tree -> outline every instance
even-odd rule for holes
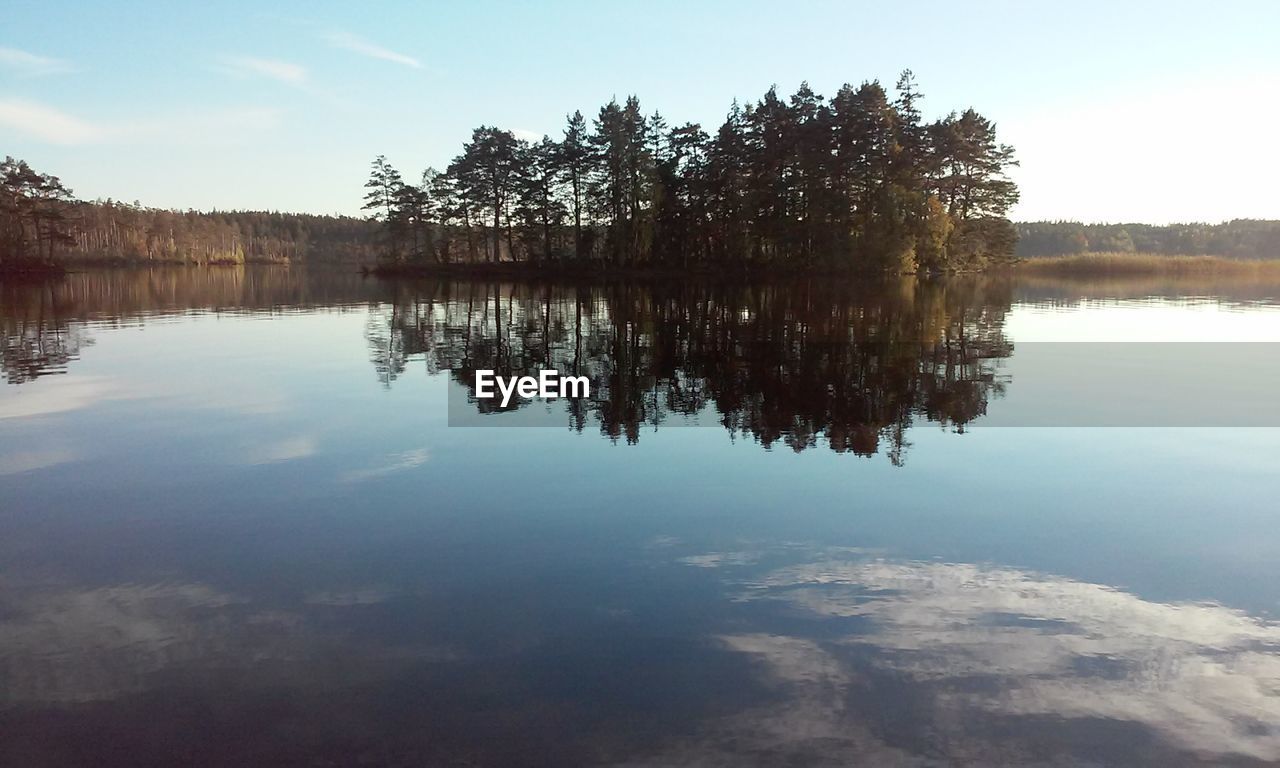
[[[405,202],[404,183],[399,173],[387,161],[385,156],[380,155],[373,161],[369,179],[365,183],[366,192],[362,209],[371,211],[371,218],[382,223],[386,243],[398,261],[399,257],[399,249],[405,230],[405,223],[400,206]]]
[[[959,219],[988,216],[1003,217],[1018,198],[1017,186],[1006,177],[1006,168],[1017,165],[1012,147],[997,142],[995,125],[970,108],[957,117],[954,113],[934,125],[931,131],[939,160],[940,174],[936,186],[951,215]]]
[[[572,212],[574,223],[574,256],[579,259],[583,258],[582,222],[583,196],[586,181],[592,169],[593,154],[589,144],[585,120],[580,111],[576,111],[568,118],[563,140],[558,146],[559,155],[558,164],[570,182],[571,192]]]
[[[712,252],[722,261],[735,260],[747,256],[749,231],[748,191],[755,181],[751,174],[746,133],[746,113],[735,100],[707,151],[706,180],[705,184],[711,232],[708,233]]]
[[[56,176],[38,173],[25,162],[7,156],[0,166],[0,263],[18,262],[31,258],[30,247],[33,242],[35,249],[34,258],[39,261],[54,261],[56,246],[75,244],[71,231],[71,210],[75,202],[71,192]]]
[[[528,229],[537,230],[540,243],[529,248],[530,253],[538,252],[540,260],[549,261],[553,259],[553,230],[560,225],[567,212],[557,193],[561,156],[561,146],[545,135],[541,141],[528,147],[524,161],[525,168],[520,177],[518,212]]]
[[[604,221],[610,236],[611,255],[616,260],[622,249],[622,230],[625,213],[625,199],[627,188],[627,133],[626,118],[616,99],[601,108],[596,119],[590,141],[598,166],[590,187],[595,208]]]
[[[764,261],[775,261],[786,258],[785,242],[789,222],[791,167],[794,152],[790,144],[794,141],[790,110],[778,95],[776,86],[770,88],[755,106],[744,113],[745,136],[748,161],[747,170],[753,182],[748,199],[748,211],[753,221],[754,255]]]
[[[842,211],[846,220],[852,245],[864,261],[886,246],[886,232],[892,212],[889,205],[891,197],[887,189],[894,141],[894,115],[886,93],[878,82],[865,82],[855,90],[845,85],[833,101],[837,162],[840,169],[840,191],[843,195]]]
[[[666,138],[666,151],[656,165],[655,196],[655,244],[662,258],[688,266],[692,260],[701,260],[706,254],[706,227],[708,222],[707,191],[708,137],[698,124],[689,123],[669,131]]]
[[[473,131],[471,141],[464,145],[463,152],[455,162],[456,170],[467,182],[463,185],[476,197],[483,188],[493,221],[493,249],[490,255],[490,262],[499,262],[503,214],[510,197],[515,189],[520,168],[518,158],[521,144],[511,132],[488,126],[481,126]]]
[[[411,241],[410,260],[422,260],[432,251],[431,224],[435,208],[432,190],[435,178],[438,174],[434,169],[428,168],[422,175],[420,183],[415,186],[403,183],[399,185],[393,210],[399,227],[410,235]]]
[[[790,143],[792,157],[789,163],[790,173],[788,185],[789,207],[795,221],[788,244],[798,258],[808,263],[820,244],[830,248],[824,236],[827,229],[826,213],[830,206],[827,179],[831,160],[830,137],[832,130],[832,112],[823,102],[823,98],[812,91],[807,82],[803,82],[797,92],[791,98],[788,106],[791,117],[788,123],[794,136]]]

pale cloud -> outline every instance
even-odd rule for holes
[[[67,450],[55,449],[53,450],[39,450],[21,451],[0,455],[0,476],[14,475],[48,468],[68,463],[78,458],[76,454]]]
[[[310,618],[317,611],[329,618],[335,610],[375,604],[392,596],[374,586],[314,594],[295,606],[263,605],[200,582],[127,583],[86,588],[0,580],[5,611],[0,632],[0,707],[107,701],[162,688],[175,674],[184,675],[200,670],[250,671],[266,663],[288,663],[299,670],[299,681],[329,666],[330,649],[339,647],[345,657],[411,665],[459,658],[453,650],[415,640],[412,646],[390,647],[374,638],[361,638],[330,631],[333,622],[327,617],[318,623]]]
[[[1168,745],[1204,756],[1239,755],[1268,762],[1280,760],[1280,696],[1274,695],[1280,684],[1280,626],[1214,603],[1158,603],[1103,585],[997,566],[869,560],[823,560],[778,569],[742,583],[741,601],[777,601],[817,619],[859,620],[857,632],[812,638],[749,634],[721,638],[729,648],[763,658],[778,680],[806,684],[812,693],[858,688],[862,669],[844,664],[832,648],[861,648],[866,662],[898,680],[934,692],[936,707],[953,711],[941,722],[963,722],[982,713],[1081,721],[1139,723]]]
[[[858,556],[860,551],[766,547],[755,553],[761,561],[792,560],[792,564],[753,573],[725,572],[729,599],[754,605],[769,620],[752,627],[752,611],[736,612],[735,631],[716,637],[722,648],[746,658],[772,695],[699,724],[698,734],[628,766],[741,764],[740,755],[769,755],[769,763],[919,767],[938,765],[937,749],[966,765],[1076,765],[1070,753],[1045,762],[1046,743],[1065,753],[1060,736],[1073,735],[1091,757],[1100,753],[1090,734],[1126,733],[1115,728],[1140,728],[1144,739],[1129,743],[1109,738],[1114,764],[1129,764],[1148,752],[1174,753],[1172,763],[1280,762],[1280,625],[1214,603],[1159,603],[1104,585],[994,565],[896,561]],[[753,553],[714,553],[682,559],[690,565],[746,560]],[[909,717],[896,716],[899,701],[909,703]],[[1001,722],[998,728],[971,728],[972,723]]]
[[[14,48],[0,46],[0,67],[26,76],[37,76],[64,73],[72,70],[68,61],[40,55]]]
[[[738,566],[754,564],[758,560],[759,552],[716,552],[685,557],[678,560],[683,564],[703,568],[716,568],[730,566]]]
[[[162,114],[121,121],[90,121],[45,104],[19,99],[0,99],[0,125],[28,138],[44,143],[62,145],[79,145],[125,143],[132,141],[165,142],[173,141],[184,144],[221,144],[234,143],[245,136],[274,128],[282,122],[283,112],[276,108],[244,107]]]
[[[418,59],[380,46],[368,40],[350,33],[339,31],[334,31],[324,35],[324,39],[332,46],[372,58],[388,61],[417,69],[423,68],[422,64]]]
[[[91,143],[101,138],[103,133],[99,127],[54,108],[34,102],[17,99],[0,99],[0,125],[35,139],[54,144],[69,145]]]
[[[379,465],[346,473],[342,479],[348,482],[357,482],[404,471],[418,467],[426,463],[430,457],[429,451],[425,447],[387,456],[384,461]]]
[[[236,633],[237,624],[227,621],[221,610],[238,603],[236,598],[201,583],[171,583],[150,585],[129,584],[82,590],[6,590],[16,609],[10,619],[0,623],[0,657],[10,662],[0,670],[0,703],[11,705],[22,703],[81,702],[110,699],[142,690],[153,674],[184,662],[192,663],[208,656],[212,649],[233,648],[246,641]],[[287,628],[287,620],[270,621],[270,615],[252,615],[261,626]]]
[[[308,72],[306,68],[300,65],[285,61],[247,56],[230,56],[224,58],[225,71],[241,76],[261,76],[291,85],[301,85],[306,83],[308,79]]]
[[[5,390],[0,393],[0,419],[36,417],[79,410],[91,407],[107,400],[126,399],[134,395],[116,379],[103,377],[59,377],[45,379],[33,386]]]
[[[317,444],[315,438],[308,436],[299,436],[265,444],[250,447],[243,456],[244,461],[251,464],[268,464],[292,461],[310,457],[317,453]]]

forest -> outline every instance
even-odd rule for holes
[[[734,104],[713,136],[696,123],[672,125],[658,112],[645,115],[636,96],[603,105],[590,124],[580,111],[568,116],[560,138],[529,142],[495,126],[480,126],[444,171],[429,169],[409,181],[380,155],[373,163],[364,206],[381,225],[387,268],[465,263],[724,269],[739,267],[831,268],[905,273],[975,270],[1011,259],[1016,235],[1006,215],[1019,193],[1005,173],[1015,162],[1012,148],[997,141],[995,124],[971,109],[927,123],[922,116],[920,94],[909,71],[903,73],[892,96],[876,81],[844,86],[829,101],[804,84],[788,99],[772,88],[756,103]]]
[[[1273,259],[1280,257],[1280,221],[1240,219],[1218,224],[1191,223],[1162,225],[1140,224],[1086,224],[1062,221],[1021,223],[1017,225],[1018,239],[1016,254],[1022,258],[1070,255],[1090,253],[1133,253],[1171,255],[1204,255],[1246,260]]]
[[[94,202],[78,201],[58,177],[35,171],[25,162],[7,156],[0,165],[0,267],[30,265],[169,263],[202,264],[321,262],[363,263],[376,261],[379,248],[375,225],[365,219],[293,213],[239,211],[221,212],[175,211],[107,200]]]

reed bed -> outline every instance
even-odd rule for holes
[[[1097,252],[1061,256],[1024,259],[1015,264],[1016,271],[1036,275],[1077,276],[1176,275],[1252,277],[1271,279],[1280,278],[1280,258],[1259,260],[1236,259],[1207,255],[1170,255],[1145,253]]]

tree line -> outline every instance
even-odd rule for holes
[[[1017,256],[1027,258],[1100,252],[1165,254],[1170,255],[1210,255],[1241,259],[1280,259],[1280,221],[1268,220],[1238,219],[1218,224],[1186,223],[1163,225],[1137,224],[1087,224],[1066,221],[1021,223],[1017,225],[1018,235]]]
[[[257,211],[181,211],[141,207],[108,200],[77,205],[73,218],[71,257],[107,262],[196,263],[202,264],[323,262],[358,263],[373,261],[377,253],[377,233],[370,223],[360,218]]]
[[[362,263],[375,261],[378,251],[376,227],[364,218],[253,211],[186,211],[152,208],[110,200],[89,202],[77,200],[58,177],[32,169],[26,162],[7,156],[0,165],[0,267],[77,263],[183,263],[206,264],[258,262],[283,263],[297,261]]]
[[[601,106],[590,124],[579,110],[568,116],[560,137],[528,142],[496,126],[480,126],[444,171],[430,169],[408,181],[382,155],[374,160],[363,205],[381,225],[386,259],[391,265],[522,262],[537,264],[730,268],[760,266],[827,267],[905,272],[977,269],[1012,257],[1016,233],[1005,215],[1019,194],[1005,173],[1015,162],[1012,148],[997,141],[995,124],[972,109],[926,123],[920,110],[921,96],[909,71],[902,74],[892,95],[877,81],[844,86],[828,101],[804,84],[787,99],[771,88],[758,102],[733,106],[713,136],[695,122],[672,126],[659,113],[645,114],[635,96]]]

